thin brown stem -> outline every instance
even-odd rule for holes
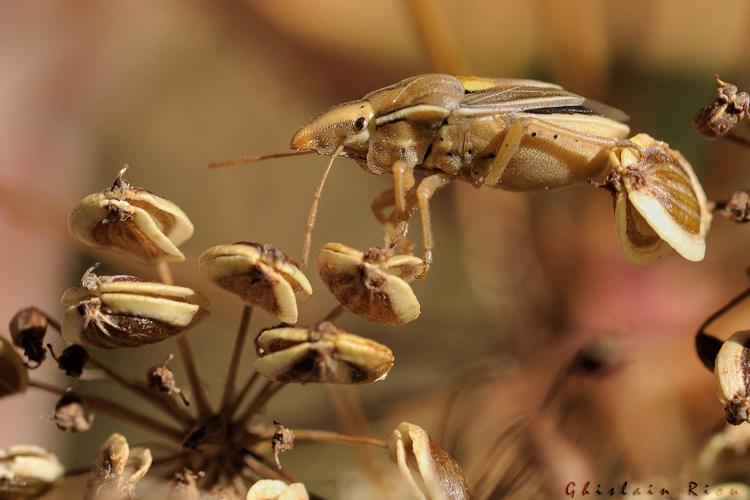
[[[370,446],[386,449],[388,448],[386,441],[380,439],[346,434],[330,431],[311,429],[288,429],[294,433],[294,442],[331,442]],[[259,437],[266,440],[272,439],[276,431],[272,429]]]
[[[242,403],[242,402],[254,385],[260,378],[260,374],[256,371],[253,372],[248,379],[239,392],[237,396],[229,407],[225,411],[227,415],[231,417],[237,409]]]
[[[730,311],[750,296],[750,288],[747,288],[724,305],[708,317],[701,325],[696,333],[695,342],[696,350],[699,357],[706,367],[713,371],[714,367],[715,357],[723,342],[715,337],[707,333],[706,330],[712,323]]]
[[[190,387],[198,409],[199,415],[202,418],[206,417],[211,414],[210,404],[203,388],[194,358],[192,346],[190,338],[188,334],[184,334],[177,337],[177,342],[181,359],[186,371]],[[168,264],[164,259],[157,262],[157,271],[162,282],[169,285],[175,284]]]
[[[242,423],[246,422],[262,409],[267,403],[280,389],[286,385],[282,383],[274,381],[268,381],[260,390],[253,400],[249,404],[247,408],[236,421]]]
[[[183,433],[179,430],[140,413],[134,411],[115,402],[100,397],[88,395],[79,395],[82,399],[86,407],[96,412],[97,411],[148,430],[156,434],[178,442],[182,441]],[[29,386],[43,390],[54,394],[61,395],[65,394],[66,390],[44,382],[33,380],[29,380]]]
[[[505,446],[505,441],[514,436],[527,423],[525,419],[520,419],[508,427],[496,438],[494,442],[489,448],[484,458],[478,463],[482,464],[482,468],[479,472],[476,479],[472,482],[471,491],[475,492],[479,492],[489,477],[493,467],[498,463],[498,456],[510,447]]]
[[[431,66],[434,70],[450,74],[469,74],[468,66],[458,47],[444,15],[434,3],[428,0],[407,0],[405,4],[416,32],[423,45],[429,59]]]
[[[331,310],[321,321],[322,322],[326,321],[333,322],[345,312],[344,305],[339,304]]]
[[[221,403],[222,410],[227,409],[233,399],[236,379],[246,340],[248,334],[248,330],[252,314],[252,306],[245,304],[243,308],[239,326],[233,349],[232,357],[227,375],[224,391]]]
[[[171,399],[155,393],[150,390],[146,386],[135,381],[129,380],[89,354],[88,363],[105,372],[108,377],[130,391],[144,398],[171,416],[176,420],[182,424],[191,425],[193,421],[189,414],[185,411]]]

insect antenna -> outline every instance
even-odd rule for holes
[[[315,192],[313,201],[311,205],[308,217],[306,229],[304,237],[303,248],[302,261],[303,269],[307,266],[311,243],[312,233],[316,220],[319,203],[323,188],[332,166],[335,159],[343,150],[343,143],[334,151],[330,160],[325,170],[318,186]]]
[[[302,151],[294,151],[290,152],[261,155],[248,155],[241,158],[210,163],[208,168],[217,168],[231,166],[241,164],[249,164],[268,159],[280,158],[305,155],[316,153],[316,150],[304,150]]]

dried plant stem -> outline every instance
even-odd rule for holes
[[[435,70],[451,74],[469,74],[467,65],[458,48],[452,33],[449,29],[444,16],[434,4],[428,0],[408,0],[405,4],[413,25],[427,53],[431,65]]]
[[[346,311],[343,305],[339,304],[330,311],[320,322],[328,321],[331,322],[335,321],[339,317]]]
[[[254,385],[256,381],[260,379],[260,375],[257,371],[253,371],[253,372],[248,379],[239,392],[237,396],[231,404],[226,408],[225,412],[230,418],[239,407],[246,396],[250,391]]]
[[[143,428],[161,436],[178,442],[182,441],[183,434],[180,430],[160,422],[150,417],[134,411],[119,404],[109,400],[95,396],[87,395],[82,395],[85,406],[94,411],[98,411],[107,415]],[[43,390],[54,394],[63,395],[66,391],[53,385],[44,382],[33,380],[29,380],[29,386]]]
[[[143,385],[131,380],[129,380],[106,365],[89,354],[88,363],[105,372],[109,378],[130,391],[144,398],[159,408],[179,422],[190,426],[193,422],[191,416],[171,399],[153,392]]]
[[[711,324],[719,318],[724,315],[749,297],[750,297],[750,288],[747,288],[724,305],[708,317],[699,328],[696,334],[695,341],[696,348],[698,355],[705,366],[709,369],[713,371],[714,367],[715,356],[723,343],[722,341],[707,333],[706,330]]]
[[[339,432],[311,429],[290,429],[294,434],[294,442],[304,441],[311,442],[331,442],[370,446],[386,449],[388,448],[386,441],[380,439],[361,436],[338,433]],[[272,430],[261,436],[263,439],[271,439],[276,431]]]
[[[228,408],[233,400],[236,378],[242,356],[245,343],[252,314],[252,306],[246,304],[243,308],[239,326],[233,349],[232,357],[226,379],[224,391],[221,403],[222,410]]]
[[[200,418],[206,417],[211,414],[210,405],[200,379],[196,364],[195,363],[191,341],[189,335],[186,333],[177,338],[178,347],[180,351],[180,356],[186,371],[192,394],[195,399]],[[173,277],[167,261],[161,260],[157,262],[157,271],[162,282],[170,285],[174,284]]]
[[[247,408],[236,421],[242,423],[246,422],[262,409],[267,403],[280,389],[286,385],[282,383],[274,381],[268,381],[259,391],[254,398],[249,404]]]
[[[257,457],[253,454],[244,457],[245,463],[250,470],[261,478],[281,478],[291,482],[295,481],[291,476],[282,469],[279,469],[269,464],[262,460],[262,457]]]
[[[498,463],[500,454],[508,450],[509,447],[505,446],[505,442],[519,432],[523,426],[527,423],[525,419],[521,419],[512,424],[507,428],[497,437],[492,445],[488,448],[488,452],[483,459],[478,462],[483,465],[475,480],[471,482],[470,490],[476,495],[481,489],[489,477],[493,467]]]

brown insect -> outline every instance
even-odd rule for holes
[[[311,232],[323,183],[335,156],[344,156],[355,160],[365,171],[376,175],[392,173],[395,186],[374,197],[372,209],[378,220],[386,226],[388,246],[394,247],[405,238],[408,218],[414,210],[419,210],[423,232],[425,273],[432,259],[433,240],[429,202],[435,192],[457,178],[478,187],[487,186],[515,191],[545,190],[569,185],[601,176],[607,168],[607,151],[616,146],[640,147],[625,139],[629,132],[625,113],[569,92],[554,84],[529,80],[453,76],[444,74],[425,74],[412,77],[368,94],[361,99],[337,105],[302,127],[291,140],[292,153],[250,157],[212,165],[219,166],[315,152],[332,158],[316,193],[308,221],[303,261],[307,260]],[[417,186],[414,171],[426,174]],[[387,216],[384,211],[392,206],[393,210]]]

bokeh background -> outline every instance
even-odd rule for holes
[[[714,96],[713,74],[750,87],[748,56],[750,3],[671,0],[502,0],[352,2],[340,0],[102,2],[41,1],[0,3],[0,237],[2,241],[0,318],[9,319],[18,308],[34,303],[58,315],[60,294],[95,260],[103,260],[104,271],[154,277],[153,271],[77,246],[66,232],[67,211],[83,196],[106,187],[124,162],[130,165],[128,180],[177,202],[193,220],[197,233],[184,247],[188,262],[173,267],[179,283],[202,290],[212,301],[212,317],[192,333],[206,383],[218,399],[241,307],[237,300],[198,276],[196,256],[210,245],[241,240],[272,243],[298,257],[312,192],[326,160],[313,155],[213,171],[206,164],[247,154],[285,151],[296,128],[327,108],[405,77],[438,69],[480,75],[545,79],[627,111],[633,132],[647,132],[681,151],[692,163],[710,199],[721,199],[747,184],[749,151],[730,142],[708,142],[691,131],[691,116]],[[540,194],[515,194],[454,184],[434,197],[435,264],[428,280],[414,284],[423,309],[419,320],[400,328],[383,327],[345,314],[339,325],[391,346],[397,361],[386,382],[356,389],[375,435],[383,435],[402,420],[411,420],[437,435],[447,394],[471,367],[485,367],[485,384],[470,383],[459,399],[461,431],[453,450],[471,477],[475,459],[515,413],[535,408],[573,347],[600,335],[618,337],[627,365],[605,381],[568,385],[560,418],[568,437],[598,465],[594,480],[674,477],[723,419],[710,374],[700,364],[692,349],[694,330],[708,314],[747,285],[749,230],[717,218],[709,235],[706,260],[695,265],[673,254],[650,268],[633,268],[618,250],[609,195],[586,185]],[[47,421],[55,398],[31,392],[0,402],[0,448],[19,442],[41,444],[60,454],[72,468],[92,463],[98,445],[116,427],[134,442],[149,442],[153,437],[99,415],[93,429],[79,436],[62,435]],[[346,159],[335,164],[322,200],[313,249],[334,240],[362,249],[381,243],[382,232],[369,211],[370,198],[390,184],[389,176],[373,177]],[[335,445],[299,445],[283,459],[289,471],[321,494],[344,499],[362,476],[351,465],[351,449]],[[339,428],[324,388],[314,386],[286,388],[265,413],[291,426]],[[102,354],[137,377],[177,348],[169,342],[149,348]],[[302,321],[313,322],[336,304],[311,267],[315,298],[302,309]],[[750,310],[739,310],[715,329],[720,336],[744,327]],[[79,390],[128,398],[109,382],[80,382]],[[48,364],[33,376],[65,382]],[[252,330],[273,324],[273,318],[258,311]],[[251,346],[242,373],[250,371]]]

